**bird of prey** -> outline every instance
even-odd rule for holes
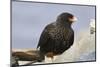
[[[73,15],[72,14],[67,12],[65,12],[61,13],[57,18],[56,21],[52,23],[47,25],[43,31],[40,37],[39,42],[37,46],[37,48],[39,48],[41,58],[40,56],[40,60],[45,60],[46,58],[50,58],[52,62],[52,60],[53,60],[55,56],[62,54],[63,52],[67,50],[73,45],[74,39],[74,31],[71,26],[73,23],[74,22],[78,19]]]

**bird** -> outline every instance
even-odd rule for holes
[[[56,21],[47,25],[44,29],[40,36],[39,43],[38,41],[37,49],[39,49],[40,55],[40,61],[46,60],[46,58],[51,59],[49,60],[51,61],[48,60],[44,62],[47,62],[48,64],[48,61],[51,62],[53,63],[53,61],[57,55],[60,55],[67,50],[73,45],[74,41],[74,31],[71,26],[73,23],[74,22],[78,21],[77,20],[77,18],[73,15],[72,14],[67,12],[64,12],[59,15],[57,17]]]

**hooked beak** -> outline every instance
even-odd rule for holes
[[[68,19],[72,22],[76,22],[78,19],[75,17],[71,18]]]

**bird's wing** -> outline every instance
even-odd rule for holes
[[[49,38],[47,29],[45,28],[40,37],[40,38],[37,48],[44,45],[45,44],[46,44]]]

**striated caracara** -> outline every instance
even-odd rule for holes
[[[52,61],[54,58],[54,56],[60,55],[61,54],[72,46],[74,41],[74,32],[71,26],[73,22],[74,22],[78,19],[76,17],[69,13],[65,12],[63,13],[58,16],[56,21],[52,23],[47,25],[43,31],[40,37],[40,38],[37,48],[39,48],[40,53],[41,57],[40,60],[44,60],[46,58],[44,57],[51,58]]]

